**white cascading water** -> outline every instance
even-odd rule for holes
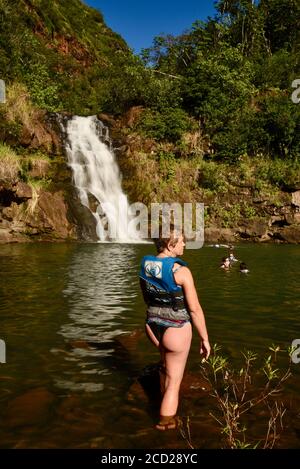
[[[99,240],[103,242],[109,241],[122,242],[140,242],[141,240],[136,230],[130,227],[129,221],[130,217],[130,209],[126,195],[122,192],[120,174],[109,140],[108,130],[96,116],[84,117],[75,116],[68,122],[67,129],[68,141],[66,148],[69,164],[73,171],[74,183],[77,189],[81,203],[90,209],[97,221],[96,230]],[[95,211],[90,208],[89,193],[95,198],[97,207]],[[102,143],[101,138],[109,144]]]

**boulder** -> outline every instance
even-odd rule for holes
[[[12,202],[11,205],[4,208],[3,207],[2,213],[2,217],[7,220],[12,222],[13,220],[17,220],[19,215],[20,211],[19,205],[15,202]]]
[[[264,238],[267,236],[268,232],[268,221],[265,219],[257,219],[255,220],[246,220],[239,228],[239,232],[241,237],[244,238]]]
[[[66,201],[68,209],[68,219],[74,226],[76,230],[76,235],[77,239],[91,242],[92,241],[98,241],[98,237],[96,231],[96,220],[93,214],[88,208],[81,204],[78,195],[77,190],[73,187],[69,189],[66,195]]]
[[[286,225],[300,224],[300,212],[295,212],[293,213],[289,213],[285,214],[285,219]]]
[[[51,406],[54,401],[54,396],[45,388],[37,388],[28,391],[9,402],[8,405],[5,417],[5,424],[10,428],[42,424],[47,420]]]
[[[236,241],[236,237],[235,230],[228,228],[219,228],[215,226],[211,226],[213,227],[209,227],[205,228],[205,234],[204,236],[205,242],[220,242],[231,243]]]
[[[8,243],[12,241],[13,239],[13,237],[11,233],[10,234],[10,229],[1,226],[2,224],[1,222],[0,229],[0,244],[3,243]]]
[[[297,191],[292,193],[292,202],[291,202],[295,207],[299,207],[300,209],[300,190]]]
[[[282,216],[278,215],[275,215],[271,216],[268,223],[269,227],[273,226],[274,224],[277,225],[282,223],[284,219],[283,218]]]
[[[20,203],[12,202],[10,205],[3,208],[0,218],[3,227],[1,235],[2,242],[19,241],[29,241],[31,236],[40,237],[45,240],[56,239],[72,239],[76,238],[75,227],[68,219],[67,215],[68,211],[68,207],[64,199],[64,195],[62,191],[51,193],[41,189],[36,194],[32,199],[32,191],[31,187],[20,181],[16,187],[15,192],[19,197],[18,201],[28,199],[24,202]]]
[[[280,231],[280,236],[282,240],[288,243],[295,244],[299,244],[300,242],[300,225],[293,225],[285,227]]]
[[[13,189],[15,193],[15,196],[20,199],[30,199],[32,196],[32,188],[27,184],[25,182],[19,181],[14,187]]]
[[[23,122],[19,138],[19,144],[30,149],[40,149],[47,152],[52,153],[57,153],[61,152],[61,144],[59,136],[54,129],[49,126],[47,121],[47,117],[44,111],[37,111],[31,117],[31,122]],[[15,143],[11,142],[8,138],[8,143]]]
[[[66,238],[74,236],[74,228],[70,224],[67,218],[67,214],[68,208],[64,199],[64,196],[62,191],[57,192],[52,194],[51,192],[41,191],[38,201],[38,219],[41,224],[42,228],[48,229],[50,228],[57,238]]]
[[[139,377],[131,386],[127,395],[127,399],[132,402],[137,401],[152,402],[157,406],[160,404],[162,392],[163,393],[165,376],[160,364],[156,364],[150,365],[144,368]],[[183,380],[180,389],[180,393],[183,398],[188,399],[196,398],[205,396],[211,389],[210,385],[200,374],[185,372]]]

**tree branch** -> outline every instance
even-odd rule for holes
[[[181,79],[182,77],[169,74],[156,70],[152,69],[146,69],[146,70],[161,74],[169,77],[177,79]]]

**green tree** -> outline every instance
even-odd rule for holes
[[[269,40],[272,52],[275,52],[281,49],[284,49],[295,52],[298,47],[299,49],[300,39],[300,33],[299,29],[300,19],[300,4],[298,0],[260,0],[259,9],[263,12],[265,19],[265,33],[268,40]]]

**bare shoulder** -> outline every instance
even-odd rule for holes
[[[191,283],[193,283],[193,277],[191,272],[189,268],[185,266],[182,266],[178,271],[174,273],[174,276],[177,284],[181,285]]]

